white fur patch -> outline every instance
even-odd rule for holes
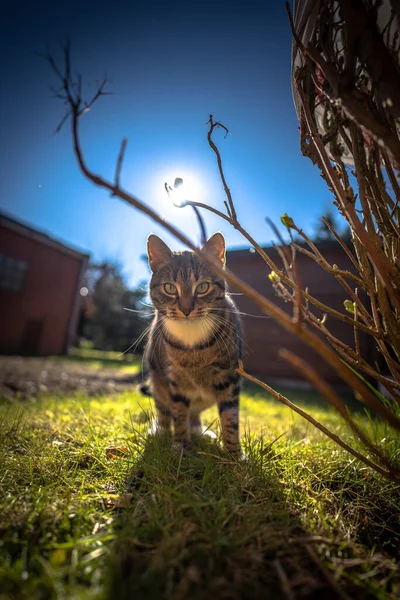
[[[187,318],[175,319],[167,319],[164,320],[164,326],[169,334],[184,345],[189,347],[193,347],[207,341],[211,336],[214,327],[210,318],[201,318],[191,319]]]

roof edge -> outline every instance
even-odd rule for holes
[[[84,258],[89,258],[90,253],[76,248],[54,238],[47,233],[36,229],[30,225],[13,217],[4,211],[0,211],[0,225],[1,225],[24,236],[42,243],[51,247],[56,250],[74,257],[83,259]]]

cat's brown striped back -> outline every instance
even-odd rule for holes
[[[231,453],[240,454],[239,429],[239,410],[240,378],[236,371],[241,354],[241,337],[239,316],[235,304],[227,293],[225,280],[190,251],[174,252],[157,236],[151,234],[148,239],[148,254],[152,276],[150,282],[150,294],[155,312],[145,356],[150,380],[150,387],[157,413],[157,428],[161,430],[168,429],[173,423],[175,443],[184,445],[188,443],[192,432],[201,433],[200,413],[215,403],[218,407],[224,446]],[[222,234],[216,233],[206,242],[205,249],[216,257],[225,265],[225,242]]]

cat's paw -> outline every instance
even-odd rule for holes
[[[217,439],[217,435],[212,431],[210,429],[204,428],[200,433],[200,437],[209,440],[215,440]]]
[[[194,438],[207,440],[208,441],[217,439],[217,435],[212,431],[209,429],[205,427],[202,428],[198,430],[191,430],[191,434]]]

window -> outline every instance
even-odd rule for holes
[[[16,292],[21,290],[25,279],[28,266],[27,261],[11,257],[0,253],[0,289],[12,291]]]

